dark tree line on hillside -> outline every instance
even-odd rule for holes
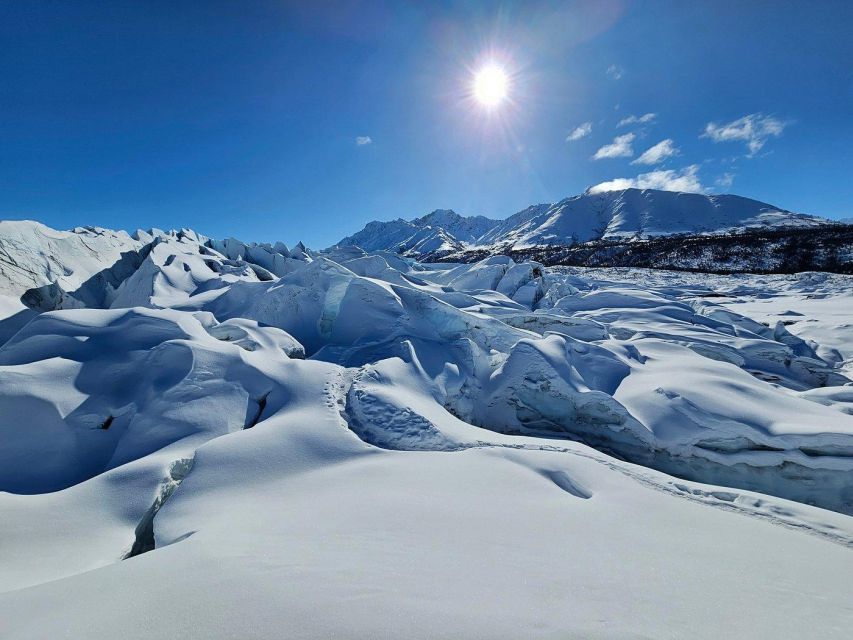
[[[626,240],[598,240],[570,245],[549,245],[518,250],[507,247],[490,250],[471,250],[441,255],[431,254],[416,256],[426,262],[474,262],[495,254],[508,255],[517,261],[534,260],[547,265],[654,268],[721,273],[795,273],[805,271],[823,271],[853,275],[853,225],[839,225],[816,228],[761,229],[715,235],[672,235],[653,238]]]

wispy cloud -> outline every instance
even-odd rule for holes
[[[679,149],[675,147],[673,139],[665,139],[648,149],[630,164],[641,164],[652,165],[657,164],[668,158],[679,154]]]
[[[657,114],[653,113],[647,113],[641,116],[631,115],[617,122],[617,127],[633,124],[648,124],[656,120]]]
[[[592,129],[592,122],[584,122],[576,127],[571,133],[567,136],[566,141],[574,141],[578,140],[587,136],[591,133]]]
[[[615,80],[619,80],[624,76],[625,72],[624,68],[618,65],[613,64],[608,67],[606,71],[607,75]]]
[[[613,143],[603,146],[597,150],[593,157],[594,160],[607,158],[628,157],[633,155],[632,143],[636,136],[633,132],[615,137]]]
[[[361,146],[372,144],[372,138],[369,136],[358,136],[355,140],[356,145]]]
[[[721,176],[715,181],[715,186],[720,189],[724,191],[730,189],[733,184],[735,177],[734,173],[726,173]]]
[[[589,189],[590,194],[631,188],[648,189],[657,189],[673,191],[700,193],[705,191],[698,176],[699,165],[694,164],[679,170],[658,170],[647,173],[641,174],[634,178],[617,178],[594,186]]]
[[[749,151],[749,157],[753,156],[762,149],[769,137],[779,137],[789,123],[772,116],[767,116],[760,113],[747,115],[728,123],[720,124],[711,121],[706,125],[705,130],[701,137],[708,137],[716,143],[731,141],[741,141],[745,142]]]

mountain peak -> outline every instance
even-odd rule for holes
[[[412,222],[432,225],[440,225],[457,222],[463,216],[461,216],[451,209],[436,209],[431,212],[419,218],[417,218]]]
[[[805,227],[831,224],[827,219],[793,213],[770,204],[736,195],[712,195],[630,187],[621,190],[594,192],[592,188],[554,203],[533,205],[503,220],[495,220],[482,216],[464,217],[449,209],[438,209],[410,221],[399,219],[388,222],[371,222],[361,231],[341,241],[340,246],[356,245],[366,250],[388,250],[417,255],[449,253],[464,248],[510,247],[517,249],[538,246],[570,245],[594,240],[639,238],[676,234],[706,234],[753,228]]]

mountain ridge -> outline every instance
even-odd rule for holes
[[[813,228],[838,224],[828,219],[789,211],[771,204],[732,194],[713,195],[631,188],[622,190],[595,193],[589,190],[553,203],[532,205],[502,220],[479,216],[464,217],[451,210],[439,210],[408,221],[401,218],[388,222],[372,221],[361,230],[340,240],[335,247],[358,246],[366,250],[388,250],[414,257],[447,255],[466,250],[497,248],[517,250],[546,246],[569,246],[592,241],[638,239],[680,234],[703,235],[750,229]]]

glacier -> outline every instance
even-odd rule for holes
[[[497,254],[469,264],[419,262],[390,246],[353,241],[325,250],[212,239],[188,229],[127,232],[93,228],[55,231],[37,223],[3,221],[0,225],[0,630],[3,638],[188,636],[195,637],[698,637],[846,637],[853,622],[853,324],[851,276],[812,272],[790,275],[719,275],[637,269],[554,267]],[[431,229],[411,246],[469,243],[496,228],[489,219],[464,220],[441,210],[420,225]],[[566,205],[535,207],[523,214],[540,235],[560,231]],[[766,220],[767,210],[734,219],[722,214],[716,225]],[[635,232],[636,220],[614,217],[611,233]],[[407,241],[422,231],[406,223],[389,239]],[[649,231],[667,226],[646,218]],[[432,235],[433,225],[453,233]]]

